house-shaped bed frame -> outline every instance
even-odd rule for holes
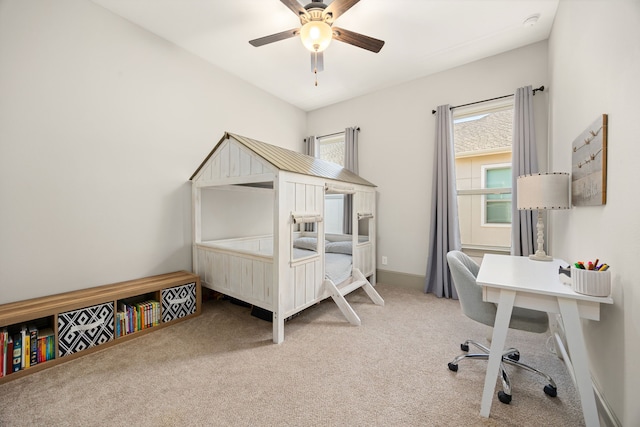
[[[283,148],[230,133],[225,134],[191,177],[192,186],[193,238],[193,271],[200,276],[202,285],[226,295],[272,312],[273,316],[273,341],[278,344],[284,341],[284,319],[331,296],[349,322],[356,325],[360,325],[360,319],[343,296],[362,287],[375,304],[383,305],[384,301],[374,289],[376,264],[375,185],[338,165]],[[241,191],[265,191],[273,193],[273,233],[269,235],[210,241],[202,241],[203,222],[209,219],[202,209],[202,189],[223,188]],[[351,194],[353,199],[352,220],[353,234],[324,234],[325,193]],[[325,241],[350,243],[352,269],[350,277],[339,284],[325,278]],[[294,240],[305,237],[317,240],[317,248],[308,256],[294,255]],[[365,235],[359,235],[359,230],[365,230]]]

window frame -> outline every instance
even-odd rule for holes
[[[501,194],[512,194],[512,187],[504,187],[486,188],[487,170],[508,168],[512,169],[512,163],[496,163],[494,164],[486,164],[481,166],[481,189],[478,190],[487,190],[480,193],[481,195],[481,203],[482,207],[481,212],[481,227],[511,227],[512,222],[506,223],[501,223],[487,222],[486,215],[488,198],[485,196],[492,194],[500,195]],[[509,203],[513,203],[512,198]]]
[[[289,264],[293,267],[316,259],[320,257],[320,250],[317,246],[315,251],[308,250],[312,253],[299,257],[300,258],[295,257],[295,251],[294,242],[299,237],[314,237],[319,241],[320,229],[320,224],[324,221],[324,216],[318,212],[312,212],[307,215],[317,216],[318,220],[310,222],[295,222],[294,217],[299,215],[302,216],[306,213],[298,212],[292,212],[291,215],[289,231],[290,240],[289,244],[290,250]],[[315,231],[310,232],[304,231],[306,224],[314,224]],[[322,234],[324,235],[324,230],[322,230]]]
[[[453,113],[452,118],[454,130],[457,120],[508,110],[514,110],[514,98],[510,97],[502,99],[486,102],[480,104],[457,108]],[[513,224],[486,223],[485,213],[486,205],[486,195],[512,193],[512,188],[481,188],[462,190],[458,190],[456,181],[456,188],[457,196],[472,196],[481,195],[480,227],[497,228],[510,228]],[[509,252],[513,243],[509,241],[509,246],[468,243],[462,245],[462,249],[468,249],[484,253],[492,252],[496,253]],[[465,158],[478,157],[484,155],[488,155],[504,153],[506,149],[502,148],[487,149],[469,152],[454,153],[454,166],[457,172],[456,160]],[[486,176],[484,172],[484,165],[482,165],[481,186],[484,187]],[[509,151],[513,154],[513,145]],[[494,165],[505,164],[503,161]]]

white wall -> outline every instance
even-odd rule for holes
[[[308,113],[308,133],[318,135],[329,134],[354,125],[360,126],[359,145],[359,171],[362,176],[378,186],[378,268],[409,274],[424,276],[427,264],[435,132],[435,120],[431,110],[442,104],[458,105],[513,93],[519,87],[530,85],[536,87],[547,84],[547,43],[542,42],[407,83]],[[546,147],[547,125],[547,93],[536,94],[534,101],[538,138],[541,145]],[[542,165],[546,165],[546,148],[540,152]],[[388,256],[388,266],[381,266],[381,256]]]
[[[637,359],[640,352],[640,280],[637,272],[640,249],[640,203],[637,185],[640,154],[640,107],[637,99],[640,94],[640,0],[626,0],[571,1],[562,0],[559,6],[549,44],[550,86],[550,133],[551,157],[555,169],[571,171],[571,143],[591,122],[604,113],[608,114],[608,145],[607,204],[599,207],[575,207],[569,211],[553,213],[550,236],[555,255],[567,260],[599,259],[611,265],[614,305],[603,307],[600,322],[588,321],[583,322],[594,382],[623,426],[640,426],[640,366]]]
[[[0,3],[0,303],[56,293],[183,269],[191,270],[191,207],[189,178],[226,130],[299,151],[306,132],[306,113],[259,90],[86,0],[5,0]]]

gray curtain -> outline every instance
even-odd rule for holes
[[[446,256],[449,251],[461,249],[457,200],[452,114],[449,105],[438,106],[435,117],[436,123],[435,153],[433,173],[432,204],[429,243],[429,254],[426,274],[425,293],[434,293],[437,297],[458,298],[447,263]]]
[[[345,128],[345,162],[344,167],[349,170],[357,174],[358,174],[358,135],[359,129],[356,127]],[[353,232],[352,216],[353,210],[353,195],[345,195],[344,198],[343,225],[343,234],[352,234]]]
[[[304,154],[306,154],[313,157],[318,157],[317,148],[316,137],[314,136],[310,136],[304,139]]]
[[[529,210],[518,211],[517,206],[517,176],[539,172],[538,167],[533,108],[533,93],[532,86],[518,88],[515,94],[514,107],[512,161],[512,240],[511,255],[526,256],[535,252],[534,243],[536,239],[536,229],[537,211]]]
[[[315,136],[310,136],[304,139],[304,154],[314,157],[318,157],[319,153],[318,154],[317,140]],[[315,223],[306,223],[304,226],[304,231],[311,232],[315,232]]]

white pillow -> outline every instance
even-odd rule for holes
[[[336,241],[334,242],[326,242],[325,247],[325,252],[330,253],[336,253],[352,255],[352,241]]]
[[[317,251],[317,238],[313,237],[300,237],[293,240],[293,247],[301,249],[304,249],[313,251]]]

